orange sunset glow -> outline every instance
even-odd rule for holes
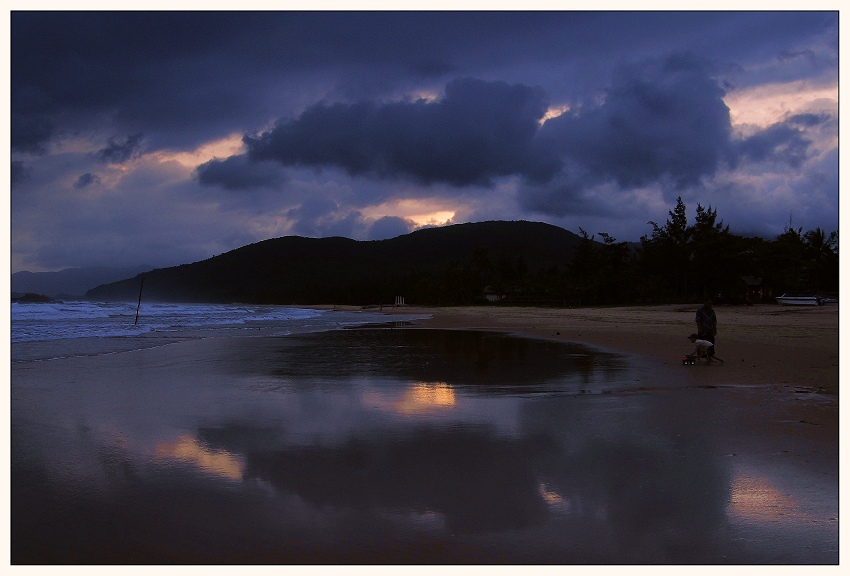
[[[212,450],[204,446],[191,436],[183,435],[173,442],[160,442],[155,449],[155,460],[175,460],[193,465],[205,472],[231,480],[241,480],[244,467],[243,463],[235,456],[224,450]]]

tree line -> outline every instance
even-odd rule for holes
[[[697,205],[694,222],[689,222],[681,197],[664,224],[649,222],[653,230],[637,242],[622,242],[607,233],[590,234],[581,228],[579,234],[539,222],[477,222],[423,230],[388,240],[367,242],[341,238],[285,237],[258,242],[200,262],[147,272],[138,277],[99,286],[85,294],[88,299],[136,301],[142,277],[146,299],[177,302],[238,302],[292,305],[329,303],[360,305],[390,304],[400,295],[410,304],[447,306],[492,303],[511,305],[587,306],[692,302],[711,296],[727,302],[769,300],[783,293],[837,294],[839,277],[837,232],[788,228],[774,240],[736,235],[719,219],[715,208]],[[761,292],[749,290],[747,279],[758,279]]]
[[[503,254],[492,257],[485,248],[476,249],[464,264],[456,261],[447,267],[429,294],[442,296],[437,303],[468,304],[486,302],[488,293],[502,304],[595,305],[614,305],[692,302],[711,296],[720,301],[734,303],[769,301],[784,293],[837,295],[839,284],[838,234],[817,228],[806,232],[789,226],[774,240],[736,235],[719,219],[716,209],[698,204],[693,223],[688,221],[685,205],[680,196],[665,223],[649,222],[653,230],[635,243],[618,241],[608,233],[598,232],[599,239],[580,228],[580,242],[573,248],[571,258],[561,265],[530,269],[522,256],[512,259]]]

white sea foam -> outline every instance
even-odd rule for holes
[[[297,323],[324,316],[325,311],[286,307],[238,305],[143,304],[139,311],[139,319],[136,323],[136,305],[128,303],[65,302],[61,303],[13,303],[11,310],[12,342],[42,341],[72,338],[123,336],[133,336],[153,332],[172,331],[190,328],[208,329],[244,326],[248,323],[267,323],[274,322]]]
[[[395,315],[391,317],[379,312],[331,311],[282,306],[235,304],[227,305],[142,303],[136,322],[136,303],[63,302],[59,303],[13,303],[11,309],[11,340],[14,345],[13,360],[25,360],[107,353],[145,348],[164,343],[169,339],[217,335],[240,336],[278,336],[301,332],[330,330],[391,320],[400,321],[423,317],[414,315]],[[61,347],[44,345],[62,342]]]

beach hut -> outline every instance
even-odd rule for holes
[[[763,291],[762,278],[758,278],[753,276],[742,276],[741,279],[744,284],[746,289],[745,296],[745,302],[760,302],[763,298]]]
[[[492,286],[489,285],[484,287],[484,295],[485,299],[489,302],[496,302],[502,300],[506,295],[495,290]]]

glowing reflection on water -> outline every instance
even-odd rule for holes
[[[162,442],[156,445],[154,453],[154,461],[174,460],[191,464],[203,471],[234,481],[242,479],[244,466],[240,459],[224,450],[212,450],[201,444],[194,438],[188,435],[183,435],[172,442]]]
[[[549,488],[545,482],[541,482],[539,485],[539,491],[541,496],[552,511],[562,514],[570,513],[571,504],[555,491],[549,489]]]
[[[362,402],[364,406],[377,408],[403,415],[420,415],[449,410],[455,407],[457,401],[453,388],[445,382],[428,383],[423,381],[409,384],[401,390],[393,390],[367,389],[362,394]]]
[[[687,391],[671,374],[635,359],[571,345],[469,331],[359,330],[284,338],[227,338],[182,342],[157,350],[14,365],[12,400],[12,549],[15,562],[152,563],[711,563],[788,561],[821,562],[836,559],[837,526],[827,523],[832,502],[817,510],[777,484],[754,462],[748,469],[732,466],[719,433],[729,417],[715,402],[716,390]],[[779,548],[768,546],[758,530],[804,513],[821,523],[795,527]]]

